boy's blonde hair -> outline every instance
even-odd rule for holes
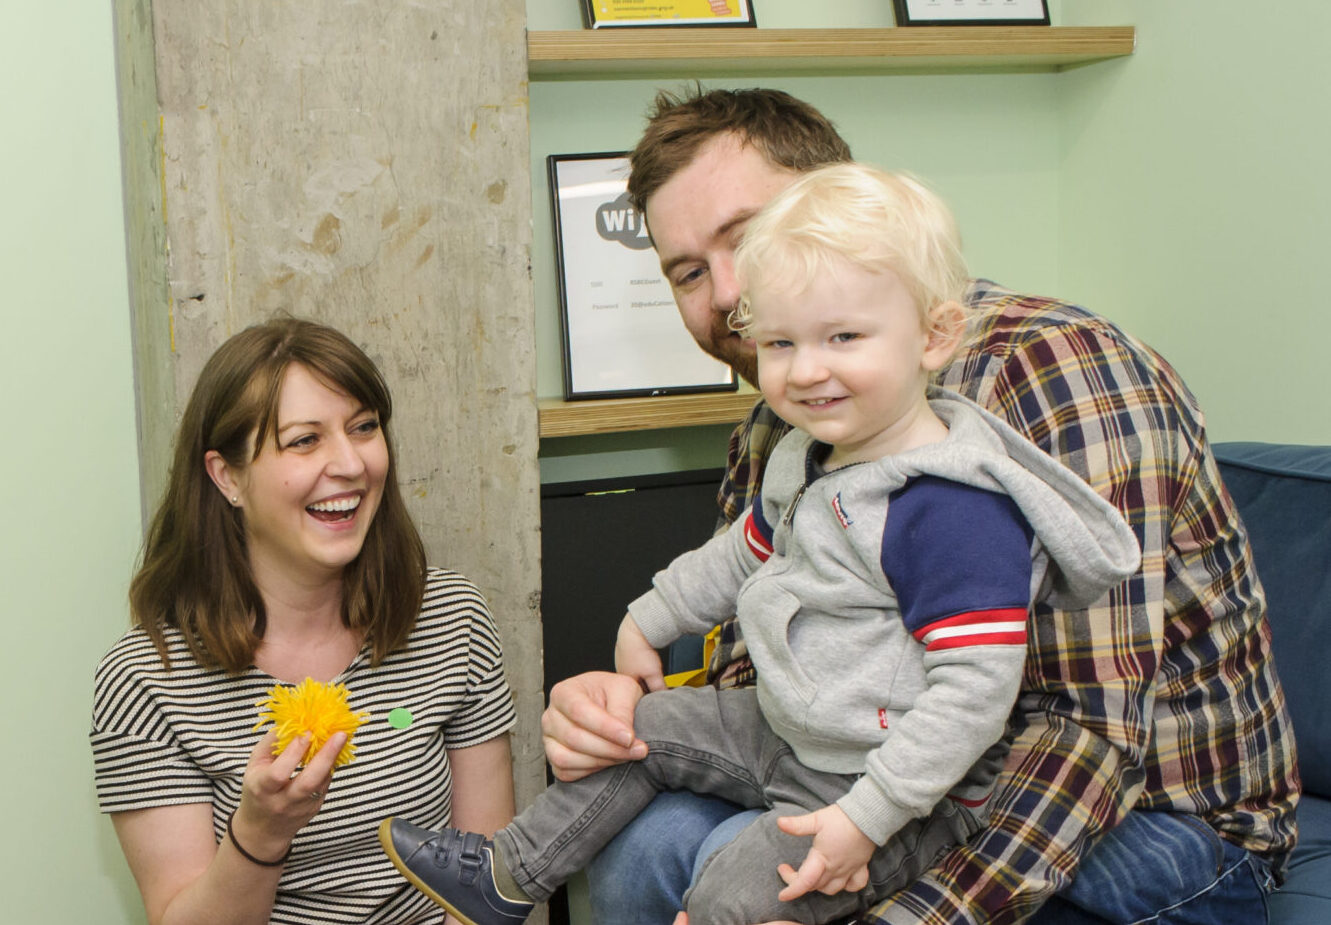
[[[734,261],[743,296],[729,323],[734,330],[743,331],[753,324],[750,303],[753,291],[779,289],[801,292],[820,274],[834,271],[836,263],[843,260],[871,272],[893,271],[902,279],[927,323],[937,305],[962,301],[969,279],[955,222],[946,204],[916,179],[861,164],[843,163],[808,171],[770,201],[748,224]]]

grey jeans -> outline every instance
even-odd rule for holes
[[[914,880],[943,853],[984,827],[983,813],[945,798],[928,817],[912,821],[875,852],[870,862],[870,883],[864,890],[831,895],[812,893],[786,904],[775,898],[784,885],[776,870],[781,862],[799,868],[812,839],[785,835],[775,826],[777,817],[802,814],[829,805],[845,794],[858,777],[817,771],[802,765],[763,719],[753,690],[718,691],[706,686],[650,694],[638,704],[634,730],[649,746],[646,759],[614,766],[573,783],[556,782],[494,839],[497,849],[515,878],[533,899],[544,899],[582,867],[662,790],[686,790],[723,797],[743,807],[768,810],[707,860],[685,901],[691,925],[745,925],[779,919],[815,924],[854,914]]]

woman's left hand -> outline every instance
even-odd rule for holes
[[[311,820],[321,807],[331,780],[334,763],[347,738],[345,733],[335,733],[303,768],[297,769],[309,745],[309,734],[296,737],[278,756],[271,753],[277,738],[275,731],[269,730],[254,747],[245,771],[242,795],[233,823],[245,848],[262,857],[277,857],[284,853],[297,832]]]

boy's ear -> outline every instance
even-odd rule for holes
[[[964,310],[958,302],[950,300],[934,307],[928,314],[929,336],[922,364],[929,370],[935,371],[943,367],[951,358],[960,344],[965,331],[966,319]]]

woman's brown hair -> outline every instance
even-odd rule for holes
[[[645,214],[647,200],[677,172],[691,164],[703,145],[719,135],[732,134],[759,150],[772,165],[799,173],[824,165],[852,160],[850,148],[831,123],[819,110],[783,91],[765,88],[704,90],[697,84],[681,96],[660,90],[648,114],[648,127],[630,155],[629,196],[639,214]]]
[[[139,568],[129,588],[132,622],[144,629],[169,667],[165,629],[178,627],[196,660],[236,674],[249,667],[266,630],[266,610],[249,565],[242,510],[232,507],[212,483],[205,468],[205,454],[215,449],[233,469],[244,470],[274,436],[277,406],[285,373],[292,363],[301,365],[331,388],[344,393],[378,415],[389,453],[389,470],[380,504],[358,557],[343,570],[342,623],[365,634],[374,665],[405,642],[414,625],[423,599],[426,563],[423,543],[408,513],[397,482],[395,454],[390,428],[392,398],[380,372],[361,349],[336,329],[305,320],[282,318],[248,328],[230,338],[206,361],[179,426],[167,488],[147,534]]]

